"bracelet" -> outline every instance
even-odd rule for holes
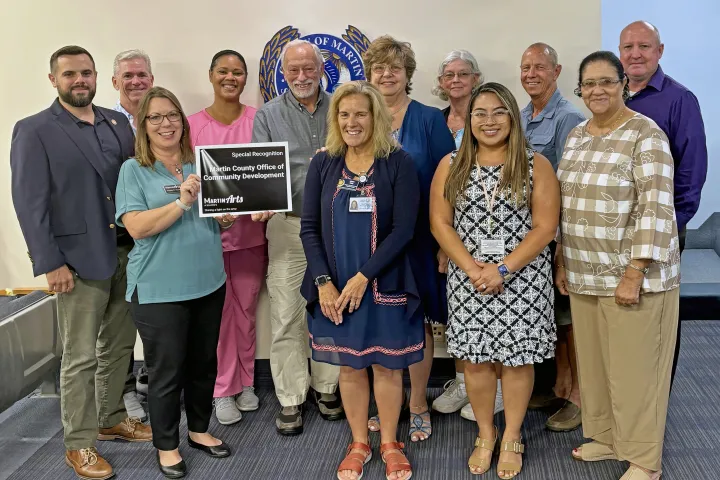
[[[556,264],[556,268],[559,269],[563,269],[566,267],[563,265]]]
[[[176,199],[175,204],[180,208],[185,211],[189,211],[193,208],[191,207],[193,206],[184,204],[180,199]]]
[[[642,268],[635,265],[631,263],[628,263],[627,267],[629,267],[644,274],[646,276],[649,270],[649,267]]]

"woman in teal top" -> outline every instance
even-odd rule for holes
[[[201,181],[195,173],[194,158],[189,138],[189,124],[175,95],[162,87],[154,87],[146,94],[139,107],[137,126],[136,157],[125,162],[120,171],[116,194],[116,217],[118,225],[124,226],[135,240],[127,268],[128,287],[126,297],[143,344],[149,377],[148,404],[152,420],[153,442],[157,450],[157,460],[161,471],[167,478],[180,478],[186,474],[186,466],[178,451],[181,395],[183,388],[188,425],[188,444],[216,458],[230,456],[230,450],[225,444],[207,432],[212,411],[213,390],[217,369],[216,352],[225,294],[225,276],[219,228],[229,228],[235,219],[228,215],[217,219],[200,217],[196,203]]]

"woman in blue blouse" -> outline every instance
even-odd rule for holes
[[[410,99],[411,80],[416,67],[415,55],[408,42],[400,42],[389,36],[381,36],[371,43],[363,58],[366,76],[379,89],[392,116],[392,133],[404,150],[412,157],[419,178],[420,207],[413,241],[410,248],[414,273],[418,283],[426,325],[426,349],[423,361],[410,367],[411,387],[409,406],[411,418],[410,437],[413,442],[426,440],[431,434],[430,412],[427,401],[427,387],[434,354],[432,323],[447,324],[446,277],[442,272],[446,271],[447,257],[439,248],[430,232],[429,215],[429,195],[432,178],[441,159],[455,149],[455,144],[441,111]],[[368,423],[369,430],[378,431],[380,427],[377,417],[372,417]]]
[[[127,301],[142,341],[149,378],[148,400],[153,438],[160,470],[167,478],[180,478],[186,474],[186,466],[178,450],[182,390],[188,424],[188,445],[216,458],[229,457],[231,449],[208,432],[217,367],[216,353],[225,296],[225,274],[219,228],[229,228],[235,219],[229,214],[217,219],[200,217],[196,203],[201,181],[195,173],[194,157],[190,143],[189,123],[175,95],[162,87],[154,87],[147,92],[140,104],[137,119],[136,156],[122,164],[116,189],[116,224],[125,227],[135,241],[127,268]]]
[[[367,82],[350,82],[343,85],[333,94],[328,113],[327,151],[318,154],[313,158],[307,173],[300,235],[308,262],[302,288],[303,295],[306,299],[313,360],[341,366],[339,381],[343,402],[353,439],[338,470],[338,480],[358,479],[371,456],[366,422],[370,397],[367,367],[373,367],[375,396],[382,421],[381,455],[386,465],[387,479],[407,480],[412,474],[411,467],[395,437],[402,399],[402,370],[423,358],[424,337],[423,316],[407,249],[413,237],[420,199],[417,176],[411,159],[390,135],[391,118],[379,92]]]

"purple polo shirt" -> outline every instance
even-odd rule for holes
[[[682,230],[697,212],[700,202],[702,188],[705,182],[708,165],[708,158],[704,126],[698,100],[692,92],[669,76],[665,75],[660,65],[645,88],[628,99],[626,103],[629,108],[654,120],[668,137],[675,166],[674,183],[674,198],[678,231]]]

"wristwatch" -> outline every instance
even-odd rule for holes
[[[631,263],[628,263],[627,267],[631,268],[640,272],[644,274],[645,276],[649,271],[649,267],[644,267],[646,268],[639,267]]]
[[[500,263],[498,266],[498,270],[503,279],[507,281],[508,280],[512,277],[512,274],[504,263]]]
[[[332,281],[331,277],[328,275],[321,275],[317,277],[316,277],[314,281],[315,285],[319,287],[323,286]]]

